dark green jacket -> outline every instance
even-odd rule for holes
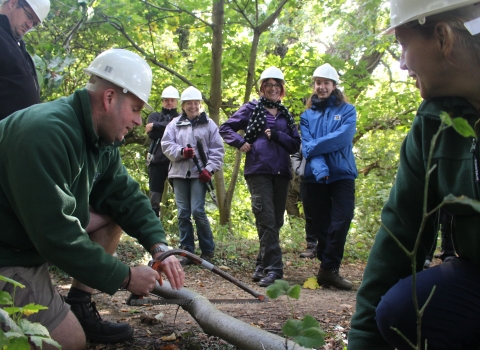
[[[122,164],[117,144],[104,144],[95,133],[94,129],[88,92],[83,88],[70,96],[52,102],[36,105],[17,112],[0,122],[0,266],[34,266],[48,261],[88,286],[111,294],[115,293],[128,274],[128,267],[113,256],[106,254],[101,246],[91,241],[85,229],[89,221],[89,205],[99,212],[110,215],[129,235],[135,237],[147,250],[155,243],[166,242],[163,227],[151,209],[148,198],[139,190],[139,185],[130,177]]]
[[[440,111],[448,111],[450,115],[466,118],[473,127],[479,118],[466,100],[459,98],[439,98],[423,102],[419,109],[410,131],[402,145],[399,170],[388,200],[382,211],[382,223],[411,251],[420,228],[424,195],[428,156],[433,135],[438,131],[440,124]],[[367,263],[362,284],[358,292],[356,311],[352,319],[348,346],[348,350],[394,349],[382,339],[374,319],[376,307],[384,294],[401,279],[411,275],[411,262],[383,227],[378,232]],[[437,166],[430,175],[427,199],[428,212],[441,203],[444,197],[450,194],[457,196],[464,195],[477,201],[480,197],[480,188],[476,178],[476,168],[474,157],[479,157],[478,146],[471,147],[477,143],[475,139],[462,137],[451,127],[440,134],[433,153],[432,166]],[[457,204],[444,207],[453,215],[456,234],[453,238],[454,246],[458,255],[480,264],[480,213],[475,212],[471,207]],[[427,254],[431,248],[436,232],[435,215],[431,215],[425,227],[416,259],[416,271],[421,271]]]

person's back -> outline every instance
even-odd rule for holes
[[[0,6],[0,49],[1,53],[0,58],[0,121],[14,112],[25,108],[40,102],[40,90],[36,72],[33,60],[26,50],[25,45],[22,39],[23,35],[41,22],[49,12],[50,4],[49,0],[5,0]]]

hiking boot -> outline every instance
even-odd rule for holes
[[[252,275],[252,279],[254,282],[258,282],[263,278],[265,277],[263,270],[264,270],[262,266],[260,265],[256,267],[254,273]]]
[[[338,270],[335,269],[331,270],[324,270],[320,268],[318,272],[317,278],[318,284],[326,286],[333,286],[339,289],[346,290],[350,290],[353,286],[352,282],[351,282],[340,275]]]
[[[274,283],[276,279],[277,280],[282,278],[272,272],[271,271],[268,275],[261,279],[258,283],[258,285],[262,287],[266,287]]]
[[[316,254],[316,244],[309,244],[311,243],[307,244],[307,249],[306,251],[301,253],[300,256],[302,258],[315,258]]]
[[[200,256],[200,258],[209,262],[211,262],[211,260],[212,260],[214,256],[214,252],[207,253],[203,253],[203,251]]]
[[[65,302],[69,304],[72,307],[70,309],[76,317],[84,330],[87,340],[100,343],[113,343],[122,342],[131,339],[133,336],[133,330],[130,325],[123,323],[112,323],[107,321],[103,321],[98,311],[97,311],[95,302],[92,302],[90,296],[84,296],[77,298],[65,298]]]

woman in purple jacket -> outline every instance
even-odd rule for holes
[[[293,117],[280,101],[285,95],[285,82],[283,73],[277,67],[270,67],[263,72],[260,78],[260,99],[249,102],[244,105],[225,122],[219,129],[221,135],[226,143],[246,153],[244,174],[251,196],[252,210],[255,216],[260,245],[255,271],[252,276],[253,281],[258,282],[260,286],[266,287],[278,279],[283,279],[283,270],[282,253],[279,240],[279,232],[283,222],[289,183],[292,177],[290,162],[290,155],[296,153],[299,149],[301,141]],[[238,134],[238,130],[245,130],[245,137]]]

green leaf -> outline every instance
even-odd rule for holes
[[[6,310],[0,308],[0,322],[2,322],[8,327],[12,330],[10,331],[18,332],[20,333],[21,331],[19,327],[16,324],[11,318],[7,311],[4,311]]]
[[[302,323],[303,321],[303,328],[307,328],[318,327],[319,329],[319,322],[312,316],[308,314],[303,318]]]
[[[452,120],[450,116],[447,112],[443,111],[440,114],[440,118],[446,125],[451,126],[452,124]]]
[[[465,137],[476,137],[475,133],[473,129],[467,121],[466,119],[462,118],[454,118],[453,121],[453,128],[461,135]]]
[[[61,349],[61,345],[57,342],[49,337],[30,336],[30,341],[34,343],[38,348],[42,348],[42,342],[49,344],[58,348]]]
[[[9,344],[9,342],[3,331],[0,328],[0,349],[2,349]]]
[[[30,346],[28,342],[28,338],[26,336],[19,334],[10,334],[13,336],[9,337],[9,341],[8,350],[21,350],[30,349]],[[6,334],[8,337],[8,333],[10,333],[11,332],[7,332]]]
[[[25,288],[25,285],[22,284],[14,280],[1,275],[0,276],[0,280],[3,281],[13,284],[16,287]]]
[[[302,323],[300,320],[288,319],[282,328],[282,331],[286,336],[291,337],[299,336],[302,329]]]
[[[8,292],[2,291],[0,291],[0,305],[13,305],[13,301],[11,296]]]
[[[292,338],[294,341],[301,346],[308,348],[317,348],[325,344],[324,337],[325,333],[319,328],[310,328],[306,330],[301,332],[301,335]]]
[[[28,316],[32,314],[37,313],[42,310],[46,310],[49,308],[47,307],[42,305],[36,304],[31,303],[26,305],[21,308],[24,315]]]
[[[266,290],[266,294],[272,299],[275,299],[282,295],[288,294],[287,293],[290,287],[289,283],[283,280],[276,280],[272,285],[268,286]]]
[[[45,337],[49,337],[49,333],[45,326],[44,326],[39,323],[33,323],[29,321],[26,319],[20,319],[18,323],[19,328],[23,331],[24,334],[29,335],[40,336]]]
[[[300,285],[297,284],[288,289],[287,294],[290,297],[298,300],[300,296],[300,293],[301,289]]]

